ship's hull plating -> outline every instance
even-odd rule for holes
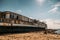
[[[20,26],[21,27],[17,26],[12,27],[14,26],[0,26],[0,31],[1,35],[3,32],[4,34],[7,33],[22,33],[35,31],[45,30],[45,28],[37,27],[32,27],[22,26],[24,27]]]

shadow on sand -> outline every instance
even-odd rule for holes
[[[19,26],[21,27],[16,26],[12,27],[14,26],[7,27],[9,26],[0,26],[0,35],[12,34],[19,33],[24,33],[36,31],[40,31],[45,30],[45,28],[35,27],[25,27]]]

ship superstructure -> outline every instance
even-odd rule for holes
[[[39,27],[46,28],[47,26],[48,25],[43,22],[41,22],[35,19],[32,19],[28,17],[18,14],[13,12],[7,11],[3,12],[0,12],[0,26],[26,26],[30,27],[28,26],[33,27]]]

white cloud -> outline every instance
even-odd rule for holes
[[[60,6],[60,2],[59,2],[55,4],[55,8],[56,7]]]
[[[15,13],[19,13],[18,14],[22,13],[22,10],[16,10]]]
[[[44,4],[46,0],[36,0],[37,4],[41,6],[42,5]]]
[[[48,13],[58,13],[58,7],[54,7],[54,8],[48,11]]]
[[[60,2],[59,2],[54,5],[52,5],[53,8],[52,9],[47,12],[49,13],[60,13],[60,11],[58,10],[60,6]]]
[[[48,19],[46,19],[42,21],[45,21],[48,27],[46,28],[51,29],[60,29],[60,20]]]
[[[34,19],[33,17],[29,17],[29,18]]]

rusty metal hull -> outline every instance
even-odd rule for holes
[[[25,26],[27,27],[22,26],[24,27],[20,26],[21,27],[17,26],[12,27],[14,26],[0,26],[0,34],[4,33],[2,34],[9,33],[22,33],[35,31],[38,31],[42,30],[40,31],[45,30],[45,28],[37,27],[29,27]]]

